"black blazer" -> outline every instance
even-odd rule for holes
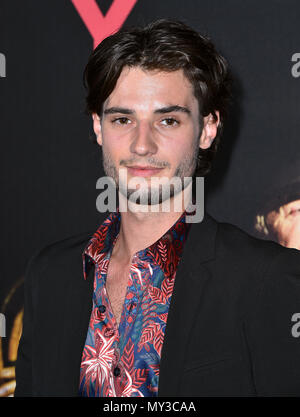
[[[300,396],[300,336],[300,328],[295,320],[295,313],[300,313],[300,250],[283,248],[276,243],[253,238],[235,226],[217,221],[207,214],[202,222],[192,224],[177,271],[168,317],[160,365],[158,396]],[[92,265],[86,282],[83,277],[82,252],[94,231],[49,245],[32,258],[28,265],[25,281],[25,306],[23,331],[19,347],[16,371],[16,384],[15,396],[78,396],[81,357],[87,333],[92,305],[94,270]]]

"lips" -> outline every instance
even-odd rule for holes
[[[128,168],[139,169],[149,169],[147,170],[152,169],[152,170],[155,169],[162,169],[160,168],[148,166],[128,166]]]
[[[157,174],[163,168],[157,168],[149,166],[128,166],[128,169],[131,175],[132,174],[134,176],[141,176],[146,177]]]

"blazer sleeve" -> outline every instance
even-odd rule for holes
[[[33,256],[29,262],[25,273],[24,290],[24,304],[23,327],[18,349],[16,368],[16,386],[14,394],[15,397],[19,397],[32,396],[32,343],[33,321],[33,281],[34,275],[35,257]]]
[[[300,250],[283,248],[278,255],[272,260],[264,279],[260,294],[254,304],[256,304],[245,323],[246,334],[252,366],[253,382],[258,396],[300,396]]]

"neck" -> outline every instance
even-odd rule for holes
[[[169,200],[170,210],[162,212],[164,203],[150,206],[140,205],[130,202],[119,192],[119,205],[123,210],[125,206],[127,211],[121,211],[121,222],[119,235],[113,250],[113,254],[114,258],[123,264],[129,264],[133,256],[136,252],[146,248],[155,242],[169,230],[180,217],[186,209],[192,198],[192,182],[185,189],[178,193]]]

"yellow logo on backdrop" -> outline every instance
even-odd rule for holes
[[[23,320],[23,310],[22,301],[23,297],[21,297],[24,279],[22,278],[16,282],[7,295],[1,308],[1,309],[5,314],[1,313],[0,318],[0,330],[2,337],[0,337],[0,397],[4,397],[13,396],[16,384],[15,377],[15,363],[17,359],[17,355],[20,337],[22,332]],[[8,310],[9,312],[9,316],[12,320],[12,322],[6,320],[8,316]],[[17,301],[15,298],[18,292],[19,297]]]

